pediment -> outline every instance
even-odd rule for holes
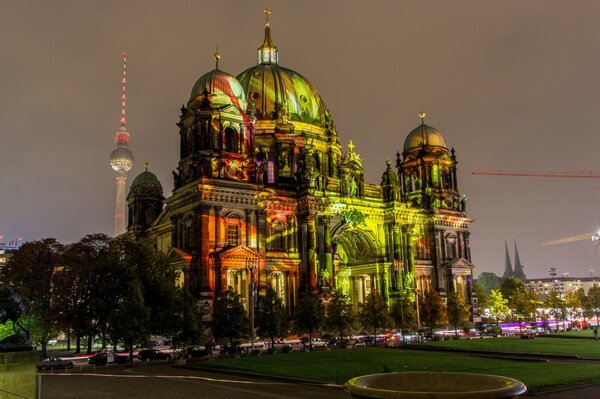
[[[212,258],[218,258],[223,261],[229,261],[227,260],[237,261],[249,259],[258,259],[259,257],[257,251],[244,245],[239,245],[235,246],[227,246],[211,254]]]
[[[475,266],[465,258],[454,258],[447,261],[444,266],[453,270],[457,270],[472,271]]]

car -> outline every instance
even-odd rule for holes
[[[189,347],[185,348],[184,353],[186,358],[202,357],[207,356],[212,354],[211,350],[207,349],[203,346],[191,346],[193,347]]]
[[[61,368],[70,369],[74,367],[74,362],[70,360],[64,360],[60,358],[52,357],[43,360],[37,363],[37,369],[41,371],[45,371],[53,369],[57,369]]]
[[[57,339],[50,339],[49,341],[48,339],[47,345],[57,345],[58,342]]]
[[[226,344],[221,346],[219,353],[222,355],[234,355],[237,353],[241,353],[245,350],[239,344],[235,343],[228,343]]]
[[[158,360],[164,360],[171,359],[172,355],[170,353],[166,353],[156,349],[142,349],[138,354],[138,358],[143,361]]]
[[[116,353],[112,351],[101,350],[98,351],[92,356],[88,359],[88,364],[99,365],[105,365],[108,363],[115,363],[124,364],[128,362],[129,358],[129,353]]]

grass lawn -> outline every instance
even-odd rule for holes
[[[355,348],[355,349],[292,353],[210,361],[200,361],[192,364],[202,368],[239,371],[336,383],[341,384],[356,376],[383,372],[385,366],[393,371],[446,371],[494,374],[515,378],[525,383],[531,393],[558,388],[591,383],[600,383],[600,365],[592,364],[572,364],[518,361],[478,357],[473,355],[406,350],[399,350],[379,348]]]
[[[600,341],[581,339],[575,339],[547,338],[539,336],[534,339],[529,340],[518,337],[506,337],[479,339],[463,340],[437,341],[420,344],[433,347],[456,348],[456,349],[510,353],[523,353],[548,354],[577,356],[588,358],[600,359]]]

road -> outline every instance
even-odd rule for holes
[[[228,399],[281,398],[349,399],[350,395],[339,388],[318,385],[262,380],[223,374],[216,374],[200,371],[175,368],[170,365],[144,365],[132,368],[120,367],[98,368],[94,371],[48,373],[42,375],[41,389],[42,393],[41,399],[69,399],[90,398],[99,399],[121,397],[129,399],[142,399],[165,398],[173,399],[194,397]]]

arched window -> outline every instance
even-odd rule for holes
[[[286,251],[285,238],[285,225],[279,220],[275,220],[271,225],[271,234],[269,240],[269,249],[273,251]]]
[[[228,126],[225,130],[225,141],[224,150],[230,152],[237,152],[237,133],[233,128],[229,127]]]
[[[274,272],[272,275],[272,288],[280,299],[281,299],[284,305],[285,305],[285,285],[284,274],[280,272]]]

